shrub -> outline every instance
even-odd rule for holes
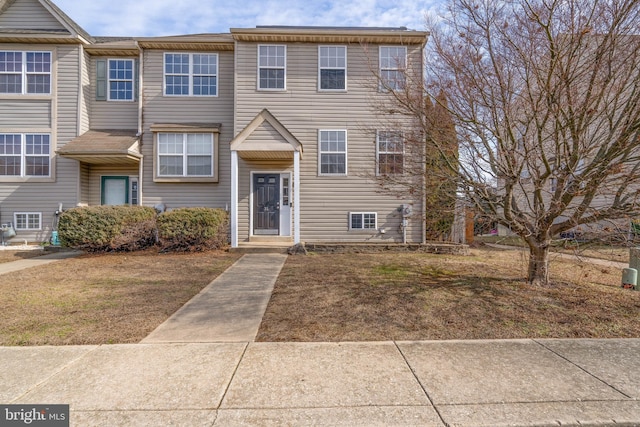
[[[58,227],[59,238],[62,245],[90,251],[132,251],[147,248],[154,245],[156,240],[156,212],[152,207],[134,206],[93,206],[76,208],[65,211],[60,215]]]
[[[200,251],[210,249],[218,249],[228,244],[228,213],[222,209],[202,208],[181,208],[166,212],[158,216],[157,221],[159,243],[162,251]]]

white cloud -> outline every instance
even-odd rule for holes
[[[56,4],[81,26],[92,35],[127,36],[155,36],[177,34],[212,33],[228,32],[230,27],[250,28],[259,25],[373,26],[386,27],[406,26],[411,29],[424,30],[424,13],[434,10],[444,0],[352,0],[348,2],[333,0],[247,0],[236,2],[226,2],[221,6],[222,1],[182,0],[96,0],[88,2],[80,2],[76,0],[53,0]]]

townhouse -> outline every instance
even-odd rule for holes
[[[424,241],[421,195],[412,200],[381,194],[375,175],[401,174],[405,155],[401,128],[389,130],[374,113],[374,105],[391,96],[387,88],[402,88],[408,72],[420,77],[427,33],[399,28],[283,27],[231,28],[229,33],[147,37],[93,37],[49,0],[0,0],[0,222],[13,225],[20,240],[48,241],[59,210],[83,205],[122,204],[154,206],[160,210],[196,206],[224,208],[230,212],[232,247],[257,241],[417,243]],[[379,84],[378,77],[384,78],[386,89]]]

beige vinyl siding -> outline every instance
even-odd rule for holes
[[[82,162],[79,166],[79,174],[80,174],[78,183],[79,187],[79,192],[78,203],[84,205],[88,205],[90,202],[90,183],[91,169],[91,165]]]
[[[64,26],[52,16],[50,12],[37,0],[18,0],[0,16],[0,27],[22,29],[36,29],[57,30],[64,29]]]
[[[96,60],[101,59],[105,60],[112,59],[116,59],[116,57],[91,57],[90,66],[91,85],[88,89],[87,97],[90,101],[91,121],[90,125],[91,129],[138,129],[138,102],[136,98],[134,101],[108,101],[104,100],[100,101],[96,101]],[[128,57],[124,59],[137,59],[137,57]]]
[[[13,129],[24,127],[46,129],[51,127],[51,101],[47,100],[30,100],[27,99],[23,100],[0,101],[0,127]]]
[[[89,180],[89,205],[101,205],[101,192],[102,176],[126,176],[133,178],[138,176],[138,166],[128,166],[94,165],[90,167]]]
[[[90,129],[90,121],[91,89],[90,69],[91,59],[90,55],[83,51],[81,58],[82,64],[81,89],[78,95],[80,97],[79,102],[81,102],[79,120],[80,120],[79,127],[79,135],[81,135]]]
[[[372,98],[378,97],[377,88],[369,63],[376,68],[378,59],[378,46],[372,45],[365,50],[361,44],[347,45],[347,92],[318,92],[318,44],[291,43],[287,45],[286,91],[256,91],[257,55],[257,43],[237,43],[237,113],[235,125],[236,132],[240,131],[265,107],[302,143],[304,150],[301,166],[300,201],[301,239],[308,242],[319,241],[341,241],[398,242],[403,239],[399,226],[402,218],[398,208],[410,200],[402,200],[378,193],[371,177],[375,172],[376,146],[375,131],[377,122],[370,104]],[[347,176],[318,176],[318,131],[322,130],[347,130]],[[377,212],[378,227],[385,227],[386,233],[381,235],[376,231],[349,231],[349,212]],[[410,242],[422,242],[422,225],[417,219],[408,228],[407,237]],[[239,239],[248,232],[248,221],[239,215]],[[420,60],[420,49],[409,46],[410,60]],[[248,178],[241,176],[239,186],[245,186]],[[414,211],[422,206],[419,200],[414,200]]]
[[[29,231],[19,232],[15,240],[43,241],[49,238],[55,210],[61,202],[65,208],[74,207],[78,201],[78,177],[79,169],[77,161],[54,156],[51,164],[55,171],[53,182],[39,182],[3,183],[0,187],[0,218],[2,222],[13,221],[13,212],[41,212],[43,229],[39,231]],[[31,49],[52,51],[54,62],[52,73],[52,98],[49,102],[51,106],[51,124],[50,128],[52,151],[68,142],[77,135],[78,97],[77,93],[78,89],[80,51],[79,47],[70,45],[60,46],[51,46],[33,45]],[[32,122],[27,126],[20,127],[15,131],[26,132],[47,130],[40,128],[34,128]],[[9,102],[24,102],[15,98],[10,101],[0,99],[0,106],[4,106]],[[37,114],[26,113],[25,119],[32,117],[38,118]]]
[[[143,126],[144,130],[142,150],[144,158],[143,204],[151,206],[162,203],[168,208],[185,207],[189,206],[226,207],[230,202],[230,160],[229,143],[233,137],[233,94],[234,56],[233,52],[218,52],[219,67],[218,72],[218,97],[163,96],[163,50],[146,50],[144,56],[144,93]],[[149,127],[154,124],[179,123],[222,123],[219,138],[219,158],[215,164],[219,171],[219,183],[165,183],[153,182],[153,173],[155,165],[153,154],[154,137]]]

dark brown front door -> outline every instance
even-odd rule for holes
[[[279,174],[254,174],[254,200],[253,204],[254,218],[254,234],[271,235],[279,235],[279,201],[280,197],[279,192]]]

